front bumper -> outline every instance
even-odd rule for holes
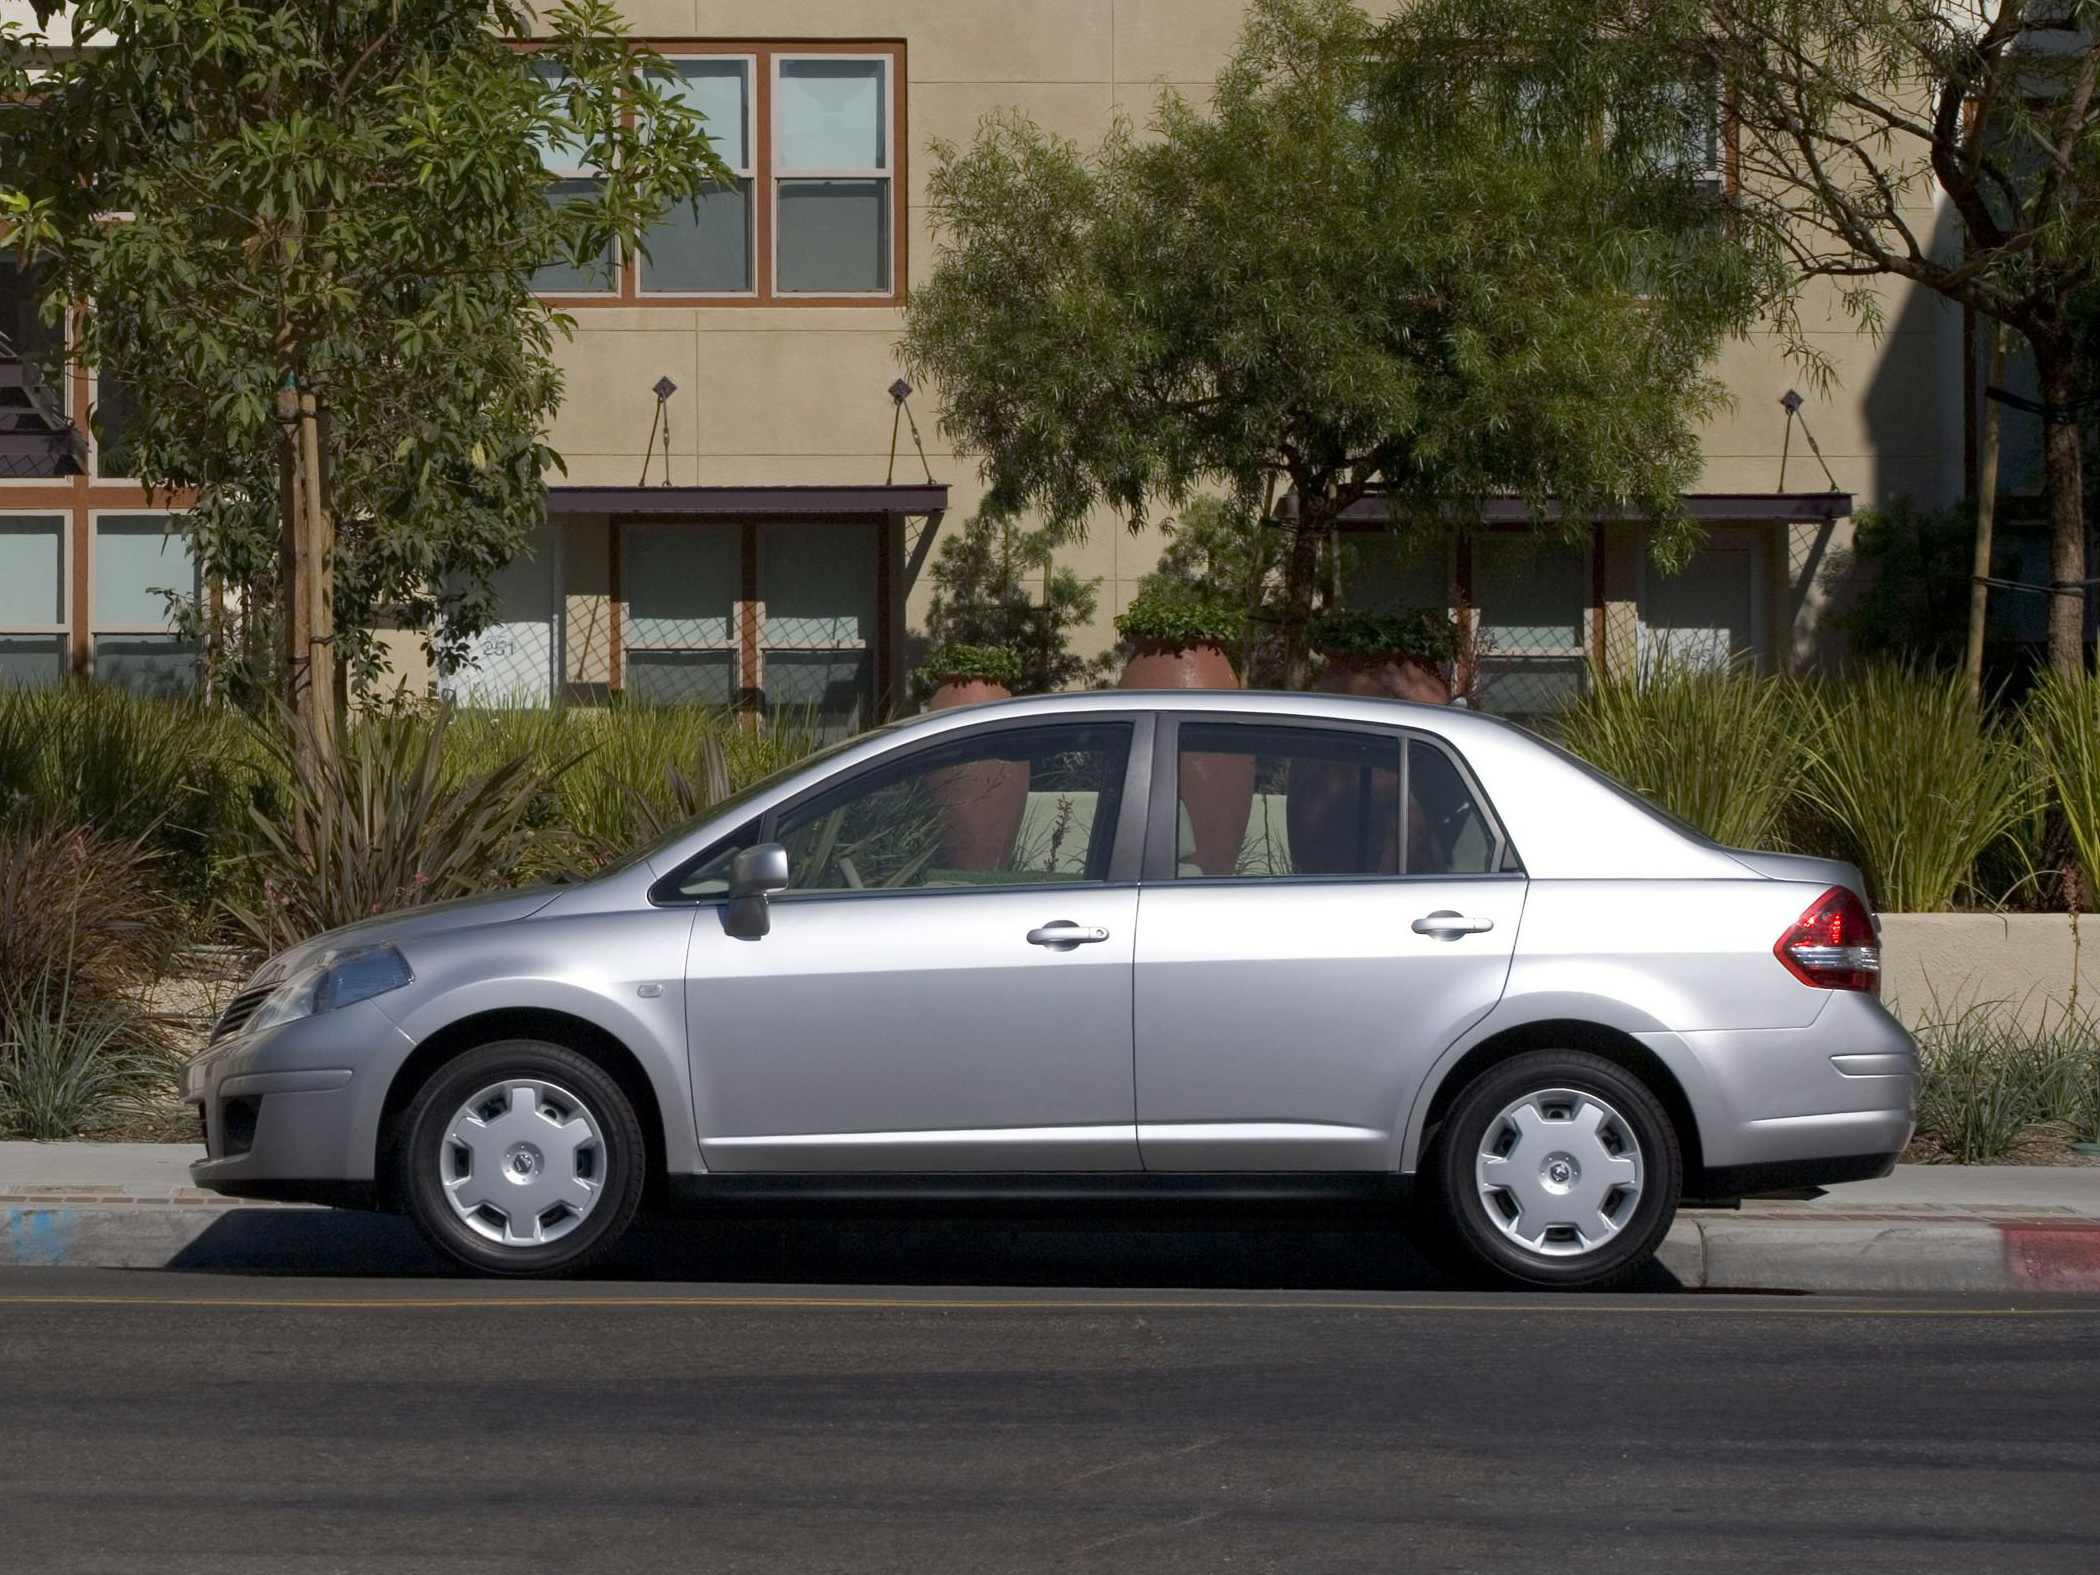
[[[185,1069],[182,1098],[200,1109],[207,1153],[190,1167],[195,1185],[232,1196],[332,1202],[369,1200],[375,1173],[377,1135],[387,1084],[413,1045],[382,1011],[370,1001],[251,1035],[238,1035],[209,1048]]]

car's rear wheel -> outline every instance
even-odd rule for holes
[[[400,1188],[410,1214],[427,1239],[450,1259],[481,1273],[517,1276],[552,1276],[577,1272],[606,1253],[632,1224],[645,1181],[646,1147],[632,1104],[605,1070],[570,1049],[541,1041],[514,1040],[477,1047],[440,1067],[418,1092],[404,1116]]]
[[[1422,1178],[1437,1256],[1466,1276],[1516,1288],[1598,1290],[1622,1283],[1637,1273],[1658,1249],[1674,1218],[1682,1183],[1682,1154],[1672,1122],[1651,1090],[1617,1063],[1586,1052],[1543,1049],[1495,1064],[1459,1093],[1425,1157]]]

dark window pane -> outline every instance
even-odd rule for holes
[[[1467,875],[1492,873],[1495,848],[1493,831],[1467,780],[1441,749],[1417,740],[1410,745],[1407,871],[1410,875]]]
[[[789,851],[791,889],[828,891],[966,886],[1005,886],[1105,879],[1131,734],[1126,722],[997,731],[916,752],[903,761],[870,772],[783,814],[776,835]]]
[[[1399,873],[1399,750],[1398,741],[1367,734],[1229,725],[1184,725],[1179,738],[1176,872],[1183,877],[1391,876]]]
[[[138,402],[125,383],[107,371],[99,371],[96,377],[92,423],[95,429],[95,474],[103,478],[129,478],[136,475],[132,441],[139,414]]]
[[[0,689],[43,687],[58,682],[64,675],[64,642],[62,637],[0,636]]]
[[[540,294],[598,293],[611,290],[615,283],[615,259],[613,247],[609,245],[585,267],[579,268],[566,258],[556,259],[534,272],[532,288]],[[555,180],[549,186],[550,198],[558,207],[597,195],[598,181],[587,178]]]
[[[872,721],[873,659],[868,650],[768,650],[764,654],[764,700],[767,712],[791,726],[806,725],[826,739],[862,730]]]
[[[4,335],[7,343],[0,347],[0,358],[21,359],[40,357],[58,350],[63,342],[63,324],[43,322],[38,306],[45,270],[38,266],[25,271],[13,258],[0,258],[0,335]]]
[[[729,707],[736,698],[735,657],[732,651],[630,650],[625,653],[625,690],[630,699],[641,704],[677,704]]]
[[[890,290],[889,184],[886,180],[787,180],[779,183],[777,210],[777,288],[784,293],[881,293]]]
[[[95,679],[147,696],[180,696],[194,691],[199,677],[196,647],[173,636],[96,636],[93,649]]]
[[[661,292],[740,292],[752,288],[752,183],[741,179],[733,187],[708,189],[691,205],[673,207],[647,233],[646,254],[642,263],[642,289]]]

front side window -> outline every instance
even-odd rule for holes
[[[818,892],[1019,886],[1105,881],[1133,729],[1127,721],[995,730],[915,751],[902,760],[876,767],[783,813],[773,837],[788,849],[791,891]]]

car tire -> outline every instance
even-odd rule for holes
[[[1652,1091],[1635,1075],[1606,1057],[1574,1050],[1539,1050],[1495,1064],[1461,1090],[1429,1144],[1420,1175],[1423,1208],[1419,1223],[1428,1257],[1461,1278],[1499,1288],[1595,1291],[1621,1286],[1640,1272],[1660,1246],[1675,1217],[1684,1172],[1675,1126]]]
[[[633,1104],[600,1065],[564,1046],[532,1040],[509,1040],[471,1049],[439,1067],[415,1095],[404,1115],[397,1154],[397,1194],[423,1235],[447,1258],[475,1272],[494,1276],[553,1277],[577,1273],[602,1257],[624,1234],[638,1211],[646,1179],[647,1147]]]

